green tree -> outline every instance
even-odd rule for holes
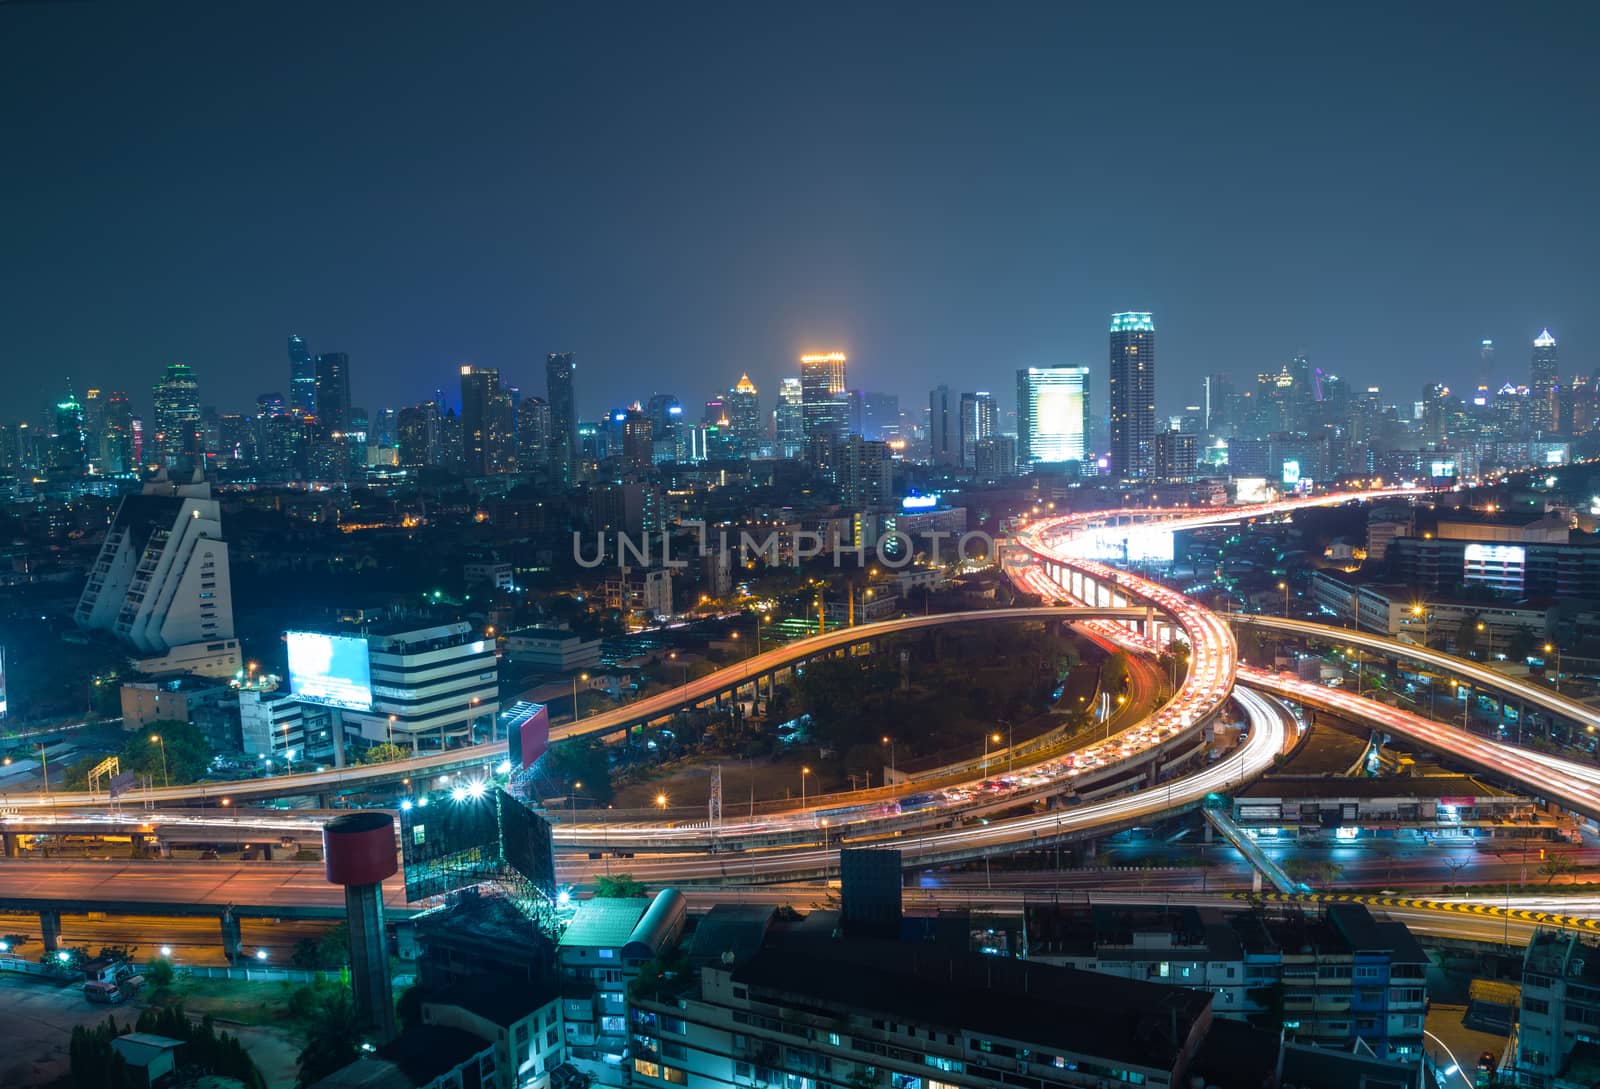
[[[306,1045],[299,1056],[299,1083],[303,1086],[309,1085],[346,1066],[357,1058],[360,1028],[353,1000],[348,989],[341,987],[324,995]]]
[[[1102,666],[1101,675],[1103,687],[1114,695],[1122,691],[1127,686],[1130,674],[1129,659],[1127,653],[1119,650],[1110,656]]]
[[[369,748],[361,756],[360,763],[364,765],[375,765],[408,758],[413,755],[411,751],[399,745],[388,742],[383,742]]]
[[[1524,660],[1535,651],[1537,643],[1532,631],[1526,625],[1518,625],[1507,640],[1506,653],[1507,658],[1519,662]]]
[[[611,801],[614,796],[610,773],[610,756],[605,746],[594,738],[569,740],[552,746],[544,760],[545,772],[553,779],[569,784],[582,782],[581,797],[601,805]]]
[[[114,1017],[108,1016],[105,1022],[92,1026],[77,1026],[72,1031],[69,1042],[69,1080],[74,1089],[134,1089],[141,1084],[121,1056],[111,1047],[111,1041],[127,1031],[117,1026]]]
[[[175,785],[192,783],[204,776],[209,768],[212,752],[209,744],[199,729],[190,723],[173,720],[156,720],[148,724],[125,743],[119,755],[121,771],[131,772],[158,785],[168,782]]]
[[[624,874],[596,876],[594,896],[598,898],[641,898],[648,895],[648,889],[643,883],[633,878],[631,874]]]
[[[175,973],[171,960],[165,957],[157,957],[148,964],[143,973],[146,982],[157,991],[163,991],[172,985]]]

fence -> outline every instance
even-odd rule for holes
[[[275,967],[236,966],[192,966],[182,969],[182,973],[190,978],[207,979],[218,979],[265,983],[272,982],[283,982],[307,984],[323,981],[338,981],[342,978],[339,972],[301,970]]]

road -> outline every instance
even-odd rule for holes
[[[96,918],[83,915],[63,915],[60,936],[62,946],[87,946],[93,954],[107,946],[135,946],[140,959],[166,954],[178,965],[228,965],[221,943],[219,922],[214,918],[159,916],[115,915]],[[335,925],[332,921],[282,921],[248,918],[241,921],[242,949],[251,957],[264,950],[268,954],[265,963],[280,967],[288,965],[298,941],[319,938]],[[39,916],[35,913],[0,913],[0,935],[25,935],[30,941],[16,948],[17,954],[35,960],[42,952]]]

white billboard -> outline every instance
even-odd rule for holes
[[[371,672],[367,641],[363,638],[307,632],[287,632],[286,636],[291,690],[295,697],[302,701],[367,712],[372,706]]]
[[[8,712],[5,661],[5,647],[0,644],[0,719],[5,718]]]

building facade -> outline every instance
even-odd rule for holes
[[[1025,469],[1040,464],[1090,461],[1090,371],[1084,367],[1023,368],[1017,372],[1018,396],[1018,464]]]
[[[1153,474],[1156,427],[1156,365],[1155,332],[1151,313],[1127,312],[1112,315],[1110,331],[1109,398],[1110,420],[1110,467],[1113,478],[1122,481],[1146,480]]]

